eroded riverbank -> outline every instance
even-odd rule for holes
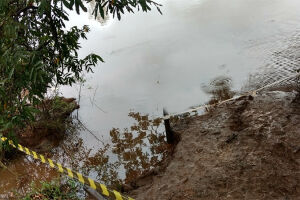
[[[255,97],[244,97],[230,103],[218,106],[206,114],[182,120],[175,124],[174,128],[181,136],[181,140],[175,148],[173,156],[167,161],[165,169],[154,170],[152,174],[137,181],[132,185],[138,188],[129,193],[137,199],[158,199],[162,200],[201,199],[299,199],[300,193],[299,187],[300,181],[300,101],[295,91],[269,91]]]

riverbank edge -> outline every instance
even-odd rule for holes
[[[255,130],[259,123],[255,125],[245,119],[251,116],[263,115],[265,117],[274,117],[279,123],[287,128],[288,124],[284,124],[282,117],[286,113],[287,120],[293,119],[297,126],[292,127],[293,137],[299,135],[300,113],[299,109],[300,101],[300,95],[294,90],[298,89],[294,87],[278,87],[263,92],[254,98],[251,96],[241,98],[220,106],[217,106],[212,110],[200,116],[186,118],[179,121],[173,125],[173,130],[181,135],[181,140],[174,149],[174,153],[164,160],[161,165],[140,177],[135,181],[125,186],[125,191],[129,192],[129,194],[137,199],[200,199],[216,199],[220,198],[225,199],[234,199],[245,198],[242,194],[235,196],[231,195],[228,197],[224,196],[227,192],[219,192],[215,189],[216,196],[204,190],[201,192],[194,192],[198,189],[186,186],[191,182],[195,185],[197,181],[189,181],[191,176],[196,175],[190,172],[197,169],[207,171],[214,172],[202,166],[200,160],[205,159],[200,156],[204,149],[210,150],[214,149],[219,154],[227,146],[238,141],[240,135],[245,132],[255,138],[264,137],[265,130]],[[296,140],[282,148],[287,148],[292,152],[296,152],[298,157],[292,156],[295,163],[300,163],[300,147],[297,148]],[[218,147],[207,148],[202,146],[201,142],[197,143],[201,137],[207,137],[207,135],[214,138],[206,141],[206,146],[212,146],[217,137]],[[189,157],[195,154],[198,154],[199,160],[192,162]],[[191,136],[194,140],[188,146],[186,140],[192,140],[186,137],[189,134],[195,134]],[[292,180],[300,184],[300,174]],[[213,185],[219,180],[214,181],[208,178],[204,178]],[[186,171],[184,165],[192,165],[191,170]],[[210,163],[215,164],[220,168],[224,168],[221,163],[215,162]],[[250,148],[254,145],[245,143],[244,148]],[[270,124],[266,124],[262,120],[261,125],[270,128]],[[283,115],[274,115],[273,108]],[[199,179],[206,175],[199,173]],[[266,199],[258,195],[256,199]],[[270,193],[278,194],[278,192],[272,190]],[[209,187],[207,183],[200,187]],[[218,157],[213,152],[211,157]],[[182,170],[186,172],[186,176],[183,175]],[[270,145],[279,145],[279,149],[282,144],[275,144]],[[270,198],[279,198],[271,195]],[[299,190],[293,192],[300,194]],[[264,139],[266,143],[268,143],[268,139]],[[228,156],[229,160],[234,158]],[[247,155],[251,152],[244,152]],[[209,126],[206,121],[210,121]],[[198,138],[193,138],[196,134]],[[186,191],[180,193],[181,190]],[[292,193],[287,196],[294,195]],[[257,121],[253,119],[252,122]],[[220,129],[220,123],[222,128]],[[237,191],[236,188],[232,188]]]

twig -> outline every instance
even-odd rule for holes
[[[99,193],[95,190],[94,190],[89,187],[85,185],[84,186],[84,190],[91,195],[96,199],[103,200],[105,200],[105,198]]]
[[[82,83],[80,83],[80,87],[78,97],[78,105],[80,105],[81,95]],[[80,120],[78,119],[79,117],[79,109],[77,109],[77,120]]]
[[[98,84],[94,92],[92,102],[93,103],[95,102],[95,98],[96,92],[98,89],[99,85]],[[92,105],[93,105],[94,104],[92,104]]]
[[[104,142],[101,140],[90,130],[78,119],[77,118],[78,121],[84,129],[86,129],[90,134],[94,136],[95,139],[103,144],[103,146],[105,146]]]
[[[95,96],[97,91],[99,87],[99,85],[97,85],[96,89],[94,91],[93,98],[89,98],[92,105],[93,107],[95,105],[98,109],[104,113],[108,113],[105,111],[99,106],[95,103]]]
[[[2,167],[2,168],[7,170],[12,174],[17,177],[19,176],[16,174],[16,173],[12,171],[8,168],[0,161],[0,167]]]
[[[105,111],[101,108],[94,102],[94,104],[96,107],[97,108],[103,112],[106,113],[108,112]]]

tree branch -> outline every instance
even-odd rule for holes
[[[28,6],[27,6],[23,8],[18,11],[17,12],[15,16],[17,16],[24,12],[26,12],[26,11],[31,9],[34,10],[38,9],[38,7],[36,6],[30,5]]]

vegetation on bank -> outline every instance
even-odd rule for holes
[[[68,180],[66,183],[62,184],[58,181],[46,182],[42,182],[40,186],[33,184],[30,192],[27,193],[24,197],[20,197],[20,199],[25,200],[46,200],[44,199],[51,200],[78,200],[80,199],[77,194],[78,192],[78,184],[71,180]]]
[[[51,140],[58,141],[63,138],[64,134],[69,126],[70,119],[69,116],[74,110],[79,108],[79,106],[76,102],[74,98],[67,98],[55,96],[53,98],[44,100],[38,107],[39,111],[35,116],[35,121],[29,123],[29,125],[24,128],[20,129],[17,133],[18,139],[26,146],[31,146],[29,147],[35,146],[40,143],[43,139],[48,138]]]

